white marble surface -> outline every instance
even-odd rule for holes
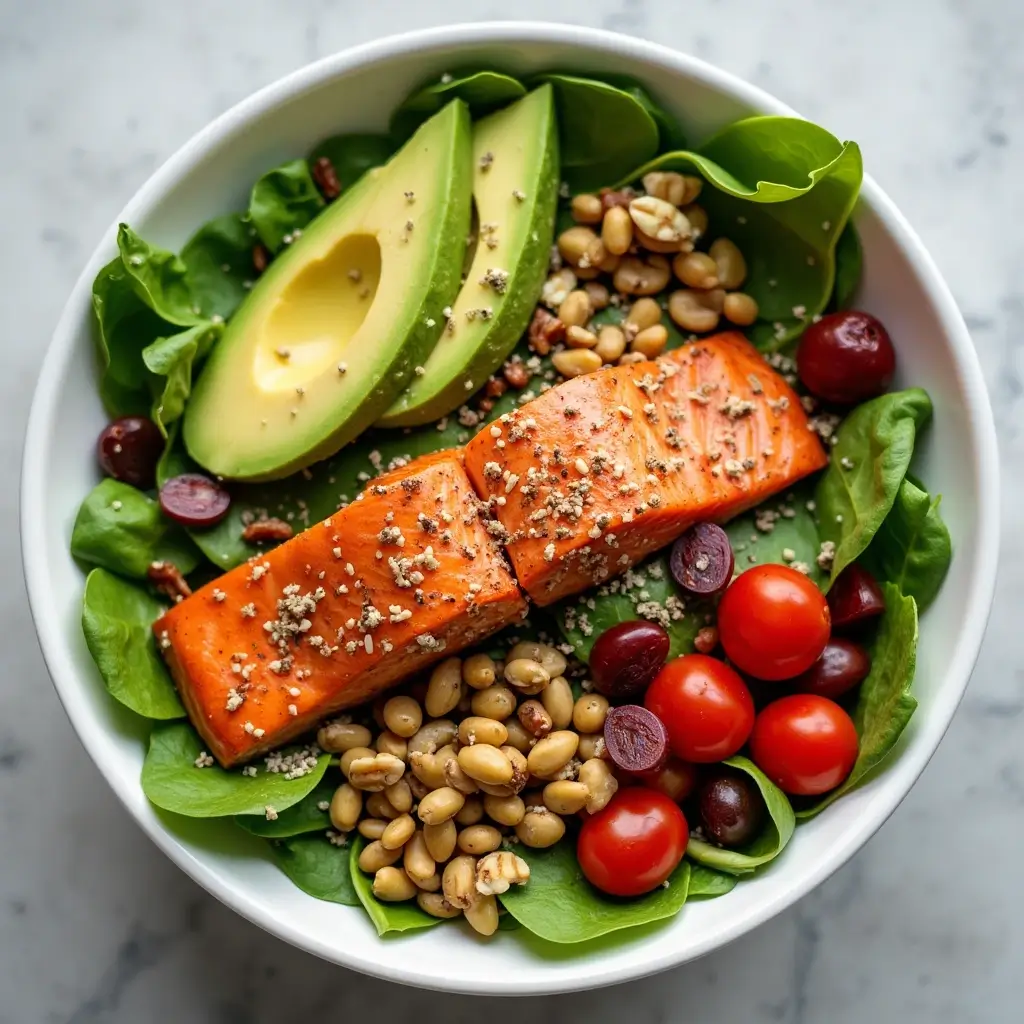
[[[535,1020],[745,1022],[996,1022],[1021,1018],[1024,898],[1019,865],[1024,836],[1024,638],[1016,605],[1024,581],[1024,545],[1016,528],[1024,488],[1024,405],[1023,286],[1024,6],[1017,0],[707,0],[685,4],[671,0],[519,0],[508,8],[489,0],[174,0],[0,0],[0,334],[4,371],[0,376],[0,493],[3,632],[11,641],[0,685],[0,1023],[255,1024],[371,1012],[384,1021]],[[65,297],[101,230],[153,169],[206,121],[246,94],[308,60],[400,28],[508,16],[551,17],[645,36],[700,55],[763,86],[841,135],[861,141],[869,168],[912,220],[947,275],[975,337],[995,404],[1005,470],[1003,570],[986,646],[962,710],[924,777],[890,822],[853,862],[803,903],[735,945],[689,967],[607,992],[515,1003],[426,995],[358,977],[285,946],[223,909],[161,856],[117,804],[78,744],[52,691],[34,642],[21,582],[15,497],[22,431],[37,367]]]

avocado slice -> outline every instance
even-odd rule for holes
[[[526,328],[546,277],[558,195],[558,141],[552,88],[546,84],[511,105],[473,124],[473,193],[479,222],[477,247],[463,285],[448,315],[445,330],[420,371],[379,422],[383,427],[411,426],[431,422],[455,409],[499,367]]]
[[[332,454],[380,417],[410,380],[415,367],[425,362],[446,322],[442,313],[458,292],[470,217],[472,188],[471,129],[467,106],[457,99],[424,123],[386,165],[367,173],[308,226],[299,238],[276,258],[233,317],[199,377],[184,414],[183,438],[190,457],[217,476],[250,480],[277,479]]]

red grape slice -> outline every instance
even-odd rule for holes
[[[821,656],[811,668],[793,681],[794,691],[814,694],[834,700],[859,685],[867,676],[871,667],[871,658],[863,646],[844,638],[834,637],[827,643]]]
[[[641,620],[633,620],[616,624],[603,632],[593,646],[589,660],[590,674],[596,690],[611,700],[622,700],[641,694],[661,669],[669,653],[670,641],[666,630],[657,623]]]
[[[117,480],[143,490],[153,488],[155,481],[156,467],[164,447],[164,439],[156,425],[148,418],[137,416],[119,418],[107,425],[100,434],[97,443],[97,456],[104,473]]]
[[[814,395],[829,402],[853,404],[875,397],[886,390],[895,373],[895,351],[885,327],[873,316],[860,311],[845,311],[831,314],[808,326],[801,339],[797,354],[798,373],[802,382]]]
[[[200,474],[182,474],[166,481],[160,490],[160,502],[162,510],[170,518],[188,527],[210,527],[221,521],[227,513],[231,502],[230,494],[216,482]]]
[[[885,609],[885,601],[881,590],[871,574],[856,564],[851,564],[842,571],[830,589],[828,599],[833,628],[840,628],[856,624],[866,619],[881,615]]]
[[[698,800],[699,814],[704,832],[715,842],[727,847],[743,846],[755,839],[760,832],[765,819],[766,809],[764,801],[757,787],[747,775],[738,772],[724,771],[708,778],[701,787]]]
[[[634,705],[623,705],[609,710],[604,724],[604,737],[607,752],[614,763],[621,769],[632,772],[647,772],[656,770],[664,765],[669,755],[667,730],[659,718],[642,706]]]
[[[721,527],[712,523],[698,523],[685,532],[673,545],[670,560],[671,572],[677,583],[686,590],[698,595],[711,595],[725,588],[732,578],[734,566],[734,555],[727,535]]]

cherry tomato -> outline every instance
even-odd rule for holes
[[[774,681],[791,678],[809,669],[819,658],[830,636],[830,613],[825,597],[808,577],[785,565],[767,564],[749,569],[734,580],[723,596],[718,609],[718,625],[720,640],[727,656],[741,671],[759,679]]]
[[[751,737],[751,756],[764,773],[784,791],[796,795],[818,795],[833,789],[844,781],[852,769],[858,753],[858,737],[850,716],[834,701],[812,694],[796,694],[773,702],[758,714]]]
[[[584,875],[598,889],[615,896],[637,896],[655,889],[672,874],[685,853],[689,832],[683,812],[672,800],[660,792],[638,786],[621,789],[602,810],[590,816],[582,825],[577,843],[577,858]]]
[[[674,754],[685,761],[706,763],[720,761],[735,754],[745,743],[753,726],[755,712],[751,693],[736,671],[721,661],[706,655],[690,654],[668,662],[652,683],[645,694],[645,706],[664,722],[669,736],[669,744]]]

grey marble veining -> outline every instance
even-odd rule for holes
[[[278,0],[178,0],[174,4],[112,0],[0,0],[0,337],[2,341],[0,471],[0,555],[4,632],[8,645],[0,694],[0,1024],[178,1024],[263,1024],[284,1020],[344,1020],[350,1012],[391,1021],[562,1020],[664,1022],[1003,1022],[1021,1018],[1024,903],[1019,864],[1024,832],[1024,642],[1016,603],[1024,586],[1024,535],[1017,528],[1024,491],[1024,347],[1018,337],[1024,306],[1024,158],[1024,6],[1016,0],[708,0],[685,4],[667,0],[521,0],[508,7],[489,0]],[[522,1003],[426,995],[358,977],[287,947],[225,910],[162,857],[118,806],[76,740],[52,691],[34,644],[20,576],[15,488],[24,420],[40,358],[67,293],[100,232],[149,173],[206,121],[254,89],[313,58],[400,28],[509,16],[549,17],[641,35],[695,53],[762,85],[841,135],[861,141],[869,168],[913,222],[948,277],[973,333],[995,403],[1005,475],[1002,573],[988,640],[961,711],[922,780],[888,824],[843,871],[792,910],[718,954],[654,979],[609,991]]]

